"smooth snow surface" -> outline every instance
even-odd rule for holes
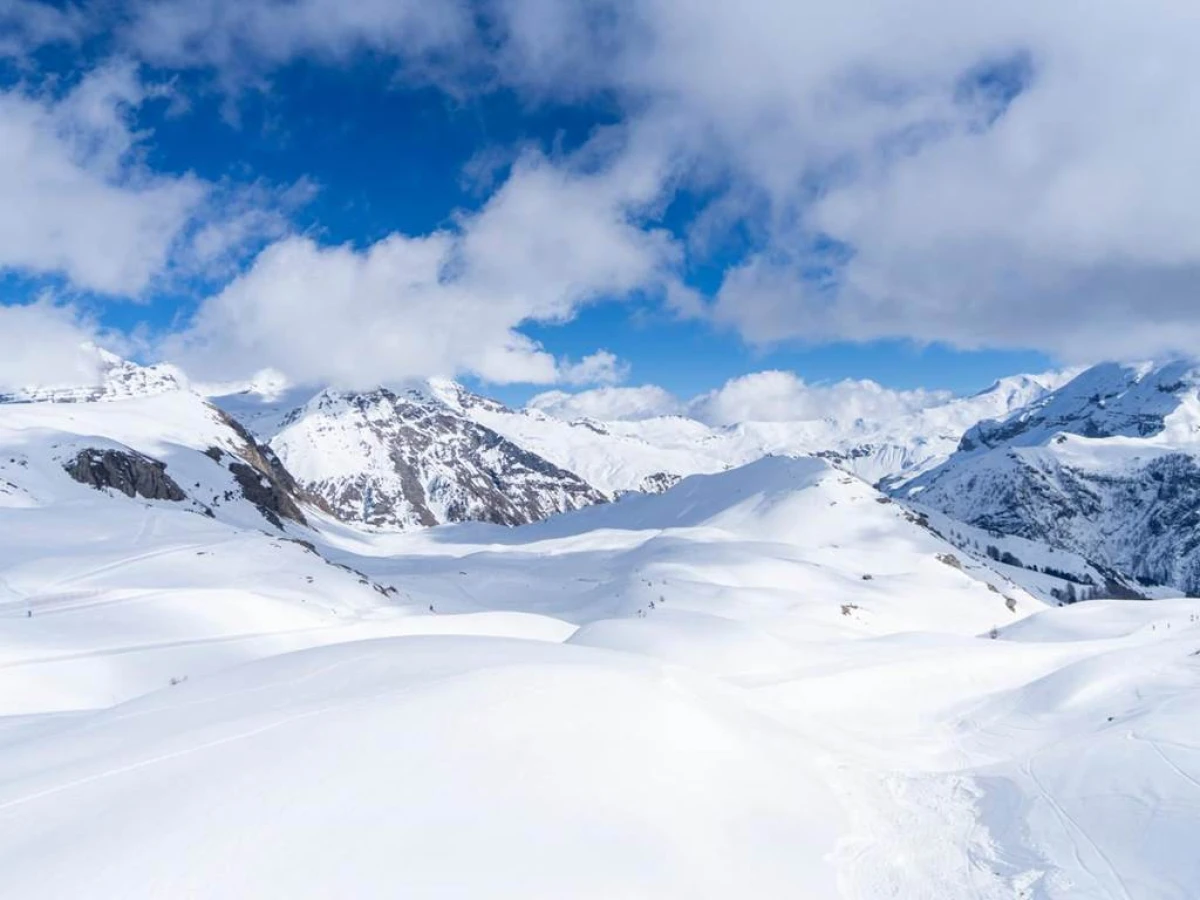
[[[944,542],[904,507],[822,460],[771,458],[721,474],[693,476],[661,496],[636,496],[517,529],[468,524],[405,534],[363,533],[306,509],[313,528],[272,529],[250,505],[232,503],[215,519],[179,504],[101,492],[72,482],[60,468],[65,416],[87,415],[88,429],[149,453],[136,429],[98,432],[92,408],[62,403],[4,432],[0,546],[0,897],[11,898],[682,898],[1043,898],[1181,899],[1200,895],[1200,601],[1092,602],[1054,609],[1010,580],[1003,567]],[[177,421],[168,466],[188,487],[204,474],[208,419]],[[119,401],[154,404],[160,419],[171,419],[162,396]]]

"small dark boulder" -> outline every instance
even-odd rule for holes
[[[97,489],[113,488],[130,497],[139,496],[148,499],[179,501],[186,500],[186,494],[166,472],[166,464],[130,450],[100,449],[89,449],[81,450],[78,455],[64,466],[68,474],[77,481]]]

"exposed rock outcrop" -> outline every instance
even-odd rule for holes
[[[77,481],[98,489],[113,488],[130,497],[138,496],[148,499],[178,501],[187,499],[186,494],[166,472],[166,464],[130,450],[104,449],[89,448],[81,451],[64,467],[68,474]]]
[[[277,528],[283,528],[282,519],[289,519],[300,524],[308,524],[299,504],[300,499],[324,507],[321,499],[307,495],[269,447],[258,443],[250,433],[235,418],[217,409],[218,416],[238,437],[240,444],[236,449],[236,458],[227,466],[247,500],[253,503],[267,520]],[[206,453],[217,462],[222,461],[222,451],[218,448],[210,448]]]

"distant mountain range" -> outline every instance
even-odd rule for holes
[[[154,501],[182,503],[210,517],[275,526],[331,520],[375,531],[404,530],[469,520],[517,526],[638,492],[661,493],[690,475],[722,472],[770,455],[821,457],[909,505],[947,539],[1000,565],[1050,578],[1040,592],[1071,600],[1103,594],[1155,596],[1169,590],[1200,592],[1200,370],[1189,363],[1096,366],[1081,372],[1005,378],[977,395],[949,400],[880,420],[751,422],[719,427],[679,415],[630,421],[563,420],[536,409],[514,410],[451,381],[433,380],[405,390],[278,392],[252,387],[215,397],[201,396],[173,366],[140,366],[102,352],[100,381],[92,385],[26,389],[1,396],[0,425],[23,432],[20,448],[0,461],[0,504],[34,503],[36,493],[49,488],[46,464],[84,484]]]
[[[299,481],[334,505],[341,517],[375,527],[400,528],[474,519],[516,524],[630,493],[666,490],[687,475],[721,472],[769,455],[820,455],[870,482],[906,480],[944,461],[955,449],[963,432],[981,419],[1005,415],[1046,394],[1064,380],[1062,375],[1008,377],[977,395],[947,401],[885,421],[857,420],[847,426],[831,419],[744,423],[718,428],[684,416],[665,416],[633,421],[563,420],[536,409],[514,410],[450,381],[433,379],[416,389],[350,394],[324,391],[311,398],[293,393],[265,399],[253,390],[215,398],[214,402],[244,422],[273,447]],[[512,503],[503,502],[493,488],[512,495]]]

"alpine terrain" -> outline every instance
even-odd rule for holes
[[[1191,367],[1098,367],[1059,388],[988,392],[820,443],[828,423],[716,428],[683,417],[608,424],[508,409],[446,381],[395,391],[200,395],[180,371],[102,357],[98,384],[15,391],[0,404],[0,860],[6,897],[515,897],[1184,898],[1200,887],[1193,836],[1200,825],[1200,604],[1189,598],[1190,432],[1198,390]],[[917,455],[846,452],[864,434],[891,434]],[[971,409],[1000,417],[964,427],[957,451],[926,472]],[[870,484],[888,475],[891,496]]]
[[[940,466],[908,482],[897,494],[991,532],[1020,536],[1075,552],[1136,579],[1148,588],[1162,586],[1200,595],[1200,380],[1200,370],[1192,363],[1175,362],[1163,365],[1102,365],[1089,369],[1064,386],[1004,418],[979,423],[965,433],[955,454]]]

